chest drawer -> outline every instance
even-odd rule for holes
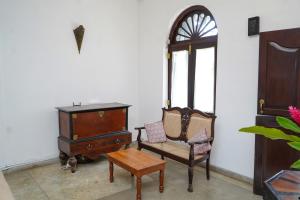
[[[126,130],[126,109],[116,109],[112,110],[99,111],[79,113],[72,114],[73,134],[73,139],[77,140],[78,139],[86,138],[108,133],[122,131]]]
[[[117,149],[126,144],[130,144],[132,139],[131,136],[131,134],[126,134],[128,135],[114,135],[110,137],[100,139],[84,142],[77,143],[71,144],[71,152],[73,152],[73,154],[86,154],[100,152],[105,152],[106,149],[108,153],[109,151],[110,153],[111,149]]]

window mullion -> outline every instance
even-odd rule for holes
[[[195,75],[196,57],[196,51],[194,45],[191,45],[191,52],[189,56],[188,74],[188,107],[193,108],[194,108],[194,95],[195,79]]]

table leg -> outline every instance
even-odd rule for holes
[[[110,180],[111,184],[114,180],[113,173],[113,162],[109,161],[109,166]]]
[[[141,200],[141,177],[138,177],[137,175],[136,183],[137,191],[136,198],[137,200]]]
[[[159,189],[160,193],[163,193],[164,189],[164,170],[160,170],[160,176],[159,174],[160,180],[160,184]]]

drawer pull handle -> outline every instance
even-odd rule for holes
[[[99,111],[98,114],[101,119],[104,115],[106,113],[103,111]]]
[[[122,141],[120,139],[116,139],[115,142],[117,144],[118,144]]]
[[[90,144],[88,144],[86,148],[88,149],[86,150],[92,150],[93,146]]]

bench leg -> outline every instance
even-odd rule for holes
[[[109,161],[109,174],[110,174],[109,178],[111,183],[114,181],[113,172],[113,162]]]
[[[189,183],[188,190],[189,192],[193,192],[193,184],[192,186],[193,178],[193,167],[189,166],[188,171]]]
[[[206,175],[208,181],[210,178],[210,159],[209,157],[206,161]]]
[[[137,200],[141,200],[141,183],[142,185],[141,181],[141,177],[138,177],[137,175],[136,180],[136,188],[137,192],[136,190],[137,194],[136,192],[136,198]]]

